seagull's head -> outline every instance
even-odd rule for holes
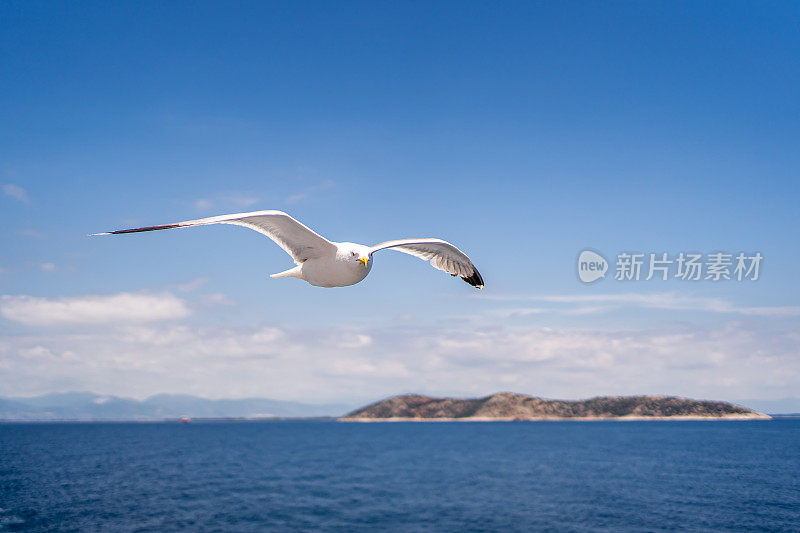
[[[354,245],[349,249],[350,259],[361,264],[365,268],[369,267],[369,264],[372,258],[371,255],[370,250],[368,247],[360,245]]]

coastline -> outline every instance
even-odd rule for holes
[[[599,421],[716,421],[735,420],[739,421],[754,420],[773,420],[772,416],[759,413],[757,414],[737,414],[718,416],[677,415],[673,416],[632,416],[610,417],[541,417],[529,418],[507,417],[484,417],[438,418],[406,417],[371,418],[365,417],[339,418],[338,422],[356,422],[360,423],[383,422],[502,422],[525,421],[536,422],[545,421],[582,421],[586,422]]]

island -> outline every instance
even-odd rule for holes
[[[356,410],[338,419],[342,421],[366,422],[379,421],[496,421],[535,420],[665,420],[671,419],[686,420],[737,420],[770,419],[769,416],[741,406],[719,401],[696,400],[670,396],[632,396],[598,397],[582,400],[555,400],[505,392],[475,399],[437,398],[415,394],[400,395],[377,402]]]

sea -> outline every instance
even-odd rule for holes
[[[404,532],[655,531],[800,531],[800,419],[777,419],[745,421],[627,421],[348,423],[331,421],[94,423],[0,423],[0,531],[59,531],[160,532],[169,531],[400,531]]]

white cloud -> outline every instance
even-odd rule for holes
[[[222,293],[210,293],[206,294],[200,295],[198,299],[200,303],[207,307],[223,306],[230,307],[235,306],[236,302]]]
[[[23,236],[40,239],[46,237],[46,234],[36,230],[32,229],[24,229],[17,232]]]
[[[336,184],[331,180],[326,180],[307,187],[287,197],[284,201],[288,204],[295,204],[309,199],[319,193],[333,188]]]
[[[339,347],[346,348],[362,348],[370,346],[373,341],[372,337],[368,335],[357,333],[346,333],[341,335],[340,335],[336,342]]]
[[[51,273],[55,271],[56,270],[56,266],[54,263],[50,262],[44,262],[39,264],[39,268],[42,272],[47,273]]]
[[[8,320],[30,326],[47,326],[69,324],[105,324],[155,321],[182,318],[190,315],[190,310],[184,301],[169,293],[157,294],[120,293],[109,295],[97,295],[55,298],[51,299],[22,295],[0,295],[0,316]]]
[[[736,308],[729,312],[733,312],[745,315],[772,316],[795,316],[800,315],[800,306],[768,306],[764,307],[742,307]]]
[[[190,323],[120,323],[78,330],[45,330],[5,336],[0,344],[0,395],[36,394],[59,388],[141,397],[161,392],[183,392],[209,397],[235,397],[256,396],[309,401],[367,401],[403,392],[469,396],[508,390],[550,397],[578,398],[601,394],[675,394],[697,398],[730,399],[745,397],[775,398],[793,395],[800,377],[800,337],[797,322],[764,325],[743,319],[700,327],[676,325],[631,329],[552,328],[537,326],[481,326],[465,323],[434,327],[410,324],[358,328],[318,327],[294,328],[259,325],[236,327]]]
[[[680,295],[673,293],[655,293],[651,294],[629,293],[615,294],[557,295],[516,295],[510,296],[496,295],[478,296],[488,300],[520,302],[525,301],[572,305],[579,306],[571,308],[551,308],[550,312],[569,314],[586,314],[610,311],[622,307],[634,307],[669,310],[697,311],[760,316],[800,316],[800,306],[759,306],[753,307],[739,306],[720,298]],[[524,308],[518,308],[513,311],[517,314],[526,312]],[[539,308],[534,308],[533,312],[541,312]]]
[[[259,202],[260,200],[259,198],[253,195],[242,193],[238,193],[234,194],[226,195],[225,200],[235,205],[247,207],[247,206],[251,206]]]
[[[501,318],[506,318],[523,317],[540,314],[545,314],[551,312],[551,309],[541,308],[511,308],[509,309],[491,310],[488,314]]]
[[[209,277],[198,277],[177,285],[177,289],[183,292],[192,292],[206,284],[209,280]]]
[[[2,186],[2,190],[5,195],[24,203],[29,203],[30,199],[26,191],[21,187],[17,185],[8,183]]]
[[[669,295],[558,295],[526,297],[538,307],[491,310],[482,315],[425,325],[422,318],[388,319],[385,325],[362,326],[289,327],[261,324],[233,327],[226,320],[203,324],[197,316],[183,322],[193,311],[228,317],[235,315],[219,307],[231,303],[223,294],[190,294],[206,281],[199,277],[183,286],[194,306],[171,293],[128,293],[51,298],[0,295],[0,318],[34,328],[7,327],[0,341],[0,396],[26,395],[63,390],[90,390],[97,393],[141,397],[162,392],[180,392],[209,397],[261,396],[288,400],[361,402],[403,392],[469,396],[508,390],[550,397],[576,398],[602,394],[672,394],[711,399],[774,398],[794,395],[800,376],[800,324],[791,307],[736,307],[721,299]],[[624,305],[640,308],[711,310],[719,313],[700,325],[658,324],[645,327],[543,327],[543,313],[580,314],[598,313]]]
[[[55,355],[49,349],[44,347],[40,345],[37,345],[30,348],[21,349],[18,353],[22,358],[29,359],[55,359]]]

